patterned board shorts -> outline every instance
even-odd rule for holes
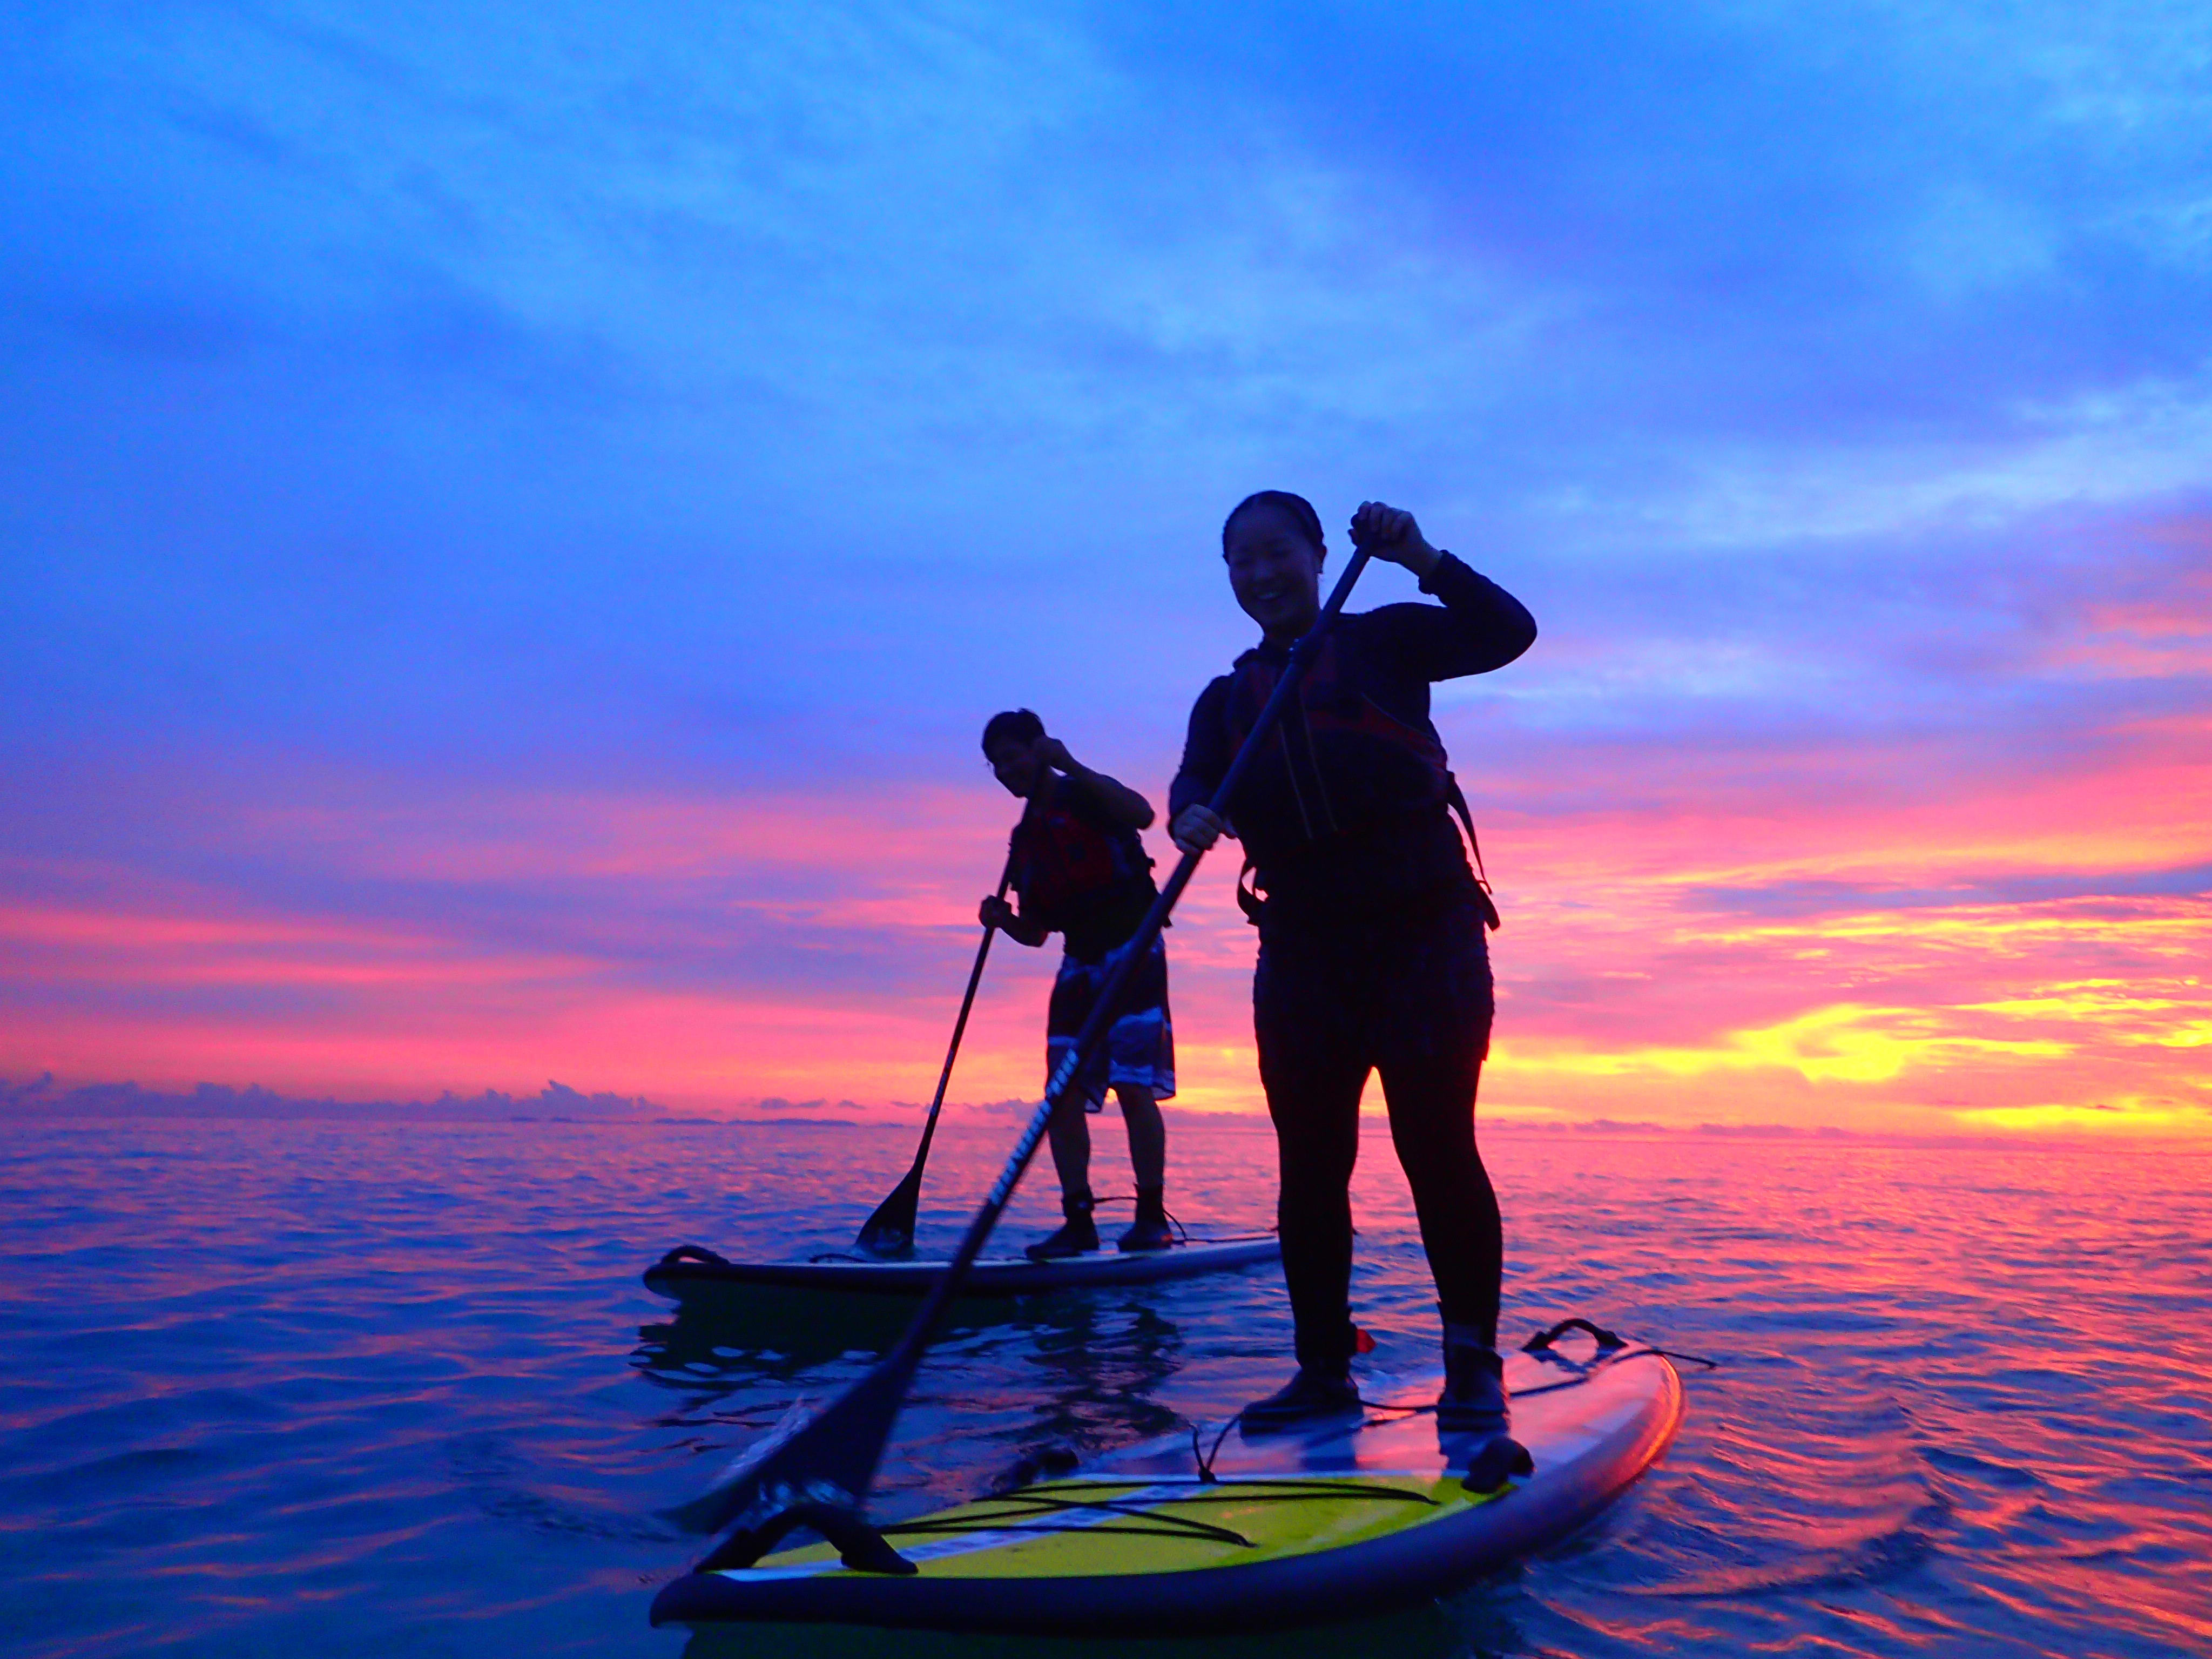
[[[1156,937],[1121,995],[1121,1008],[1113,1020],[1106,1043],[1077,1077],[1073,1091],[1092,1113],[1102,1110],[1108,1085],[1135,1085],[1149,1089],[1156,1099],[1170,1098],[1176,1092],[1173,1039],[1169,1006],[1164,943]],[[1047,1077],[1048,1080],[1073,1044],[1107,978],[1127,951],[1126,945],[1092,964],[1064,955],[1050,997],[1048,1020]]]

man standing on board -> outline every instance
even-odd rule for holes
[[[1009,869],[1019,909],[994,896],[983,900],[979,920],[1027,947],[1040,947],[1053,933],[1063,934],[1064,955],[1048,1006],[1048,1079],[1071,1047],[1158,893],[1138,833],[1153,822],[1154,810],[1142,794],[1076,762],[1034,713],[1022,708],[995,714],[983,730],[982,750],[1000,784],[1029,804],[1011,837]],[[1061,1190],[1064,1225],[1026,1252],[1038,1261],[1073,1255],[1099,1249],[1089,1180],[1090,1138],[1085,1114],[1100,1111],[1110,1085],[1124,1116],[1137,1188],[1136,1222],[1117,1242],[1122,1251],[1167,1248],[1175,1241],[1164,1208],[1164,1124],[1158,1103],[1176,1092],[1164,944],[1156,937],[1122,991],[1106,1043],[1064,1094],[1048,1129]]]
[[[1311,504],[1288,492],[1262,491],[1241,502],[1223,526],[1224,554],[1234,596],[1264,637],[1198,697],[1170,802],[1172,840],[1185,852],[1204,851],[1223,833],[1239,835],[1258,881],[1243,899],[1261,933],[1253,996],[1259,1066],[1279,1143],[1281,1252],[1296,1328],[1297,1374],[1281,1390],[1244,1408],[1250,1427],[1358,1408],[1348,1290],[1353,1239],[1348,1190],[1358,1148],[1358,1107],[1370,1070],[1381,1073],[1395,1146],[1409,1182],[1441,1306],[1446,1376],[1437,1422],[1518,1462],[1496,1343],[1502,1258],[1501,1217],[1474,1136],[1474,1096],[1492,1022],[1492,987],[1484,931],[1497,914],[1470,869],[1451,812],[1465,807],[1430,715],[1431,682],[1493,670],[1516,659],[1534,640],[1534,622],[1515,598],[1425,540],[1411,514],[1369,501],[1352,518],[1352,539],[1377,559],[1405,566],[1442,605],[1401,604],[1337,618],[1276,727],[1263,741],[1223,819],[1206,807],[1300,638],[1318,621],[1325,539]]]

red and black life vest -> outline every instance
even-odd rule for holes
[[[1014,864],[1012,885],[1020,893],[1023,914],[1054,927],[1110,900],[1139,895],[1148,903],[1153,890],[1150,874],[1152,864],[1133,830],[1102,828],[1078,813],[1068,802],[1064,786],[1055,786],[1049,805],[1032,805],[1010,838]]]
[[[1443,748],[1431,730],[1409,724],[1392,715],[1358,685],[1356,671],[1348,672],[1339,631],[1327,634],[1297,686],[1297,699],[1307,730],[1317,737],[1340,733],[1380,743],[1411,757],[1426,775],[1427,795],[1395,804],[1401,808],[1449,804],[1460,795]],[[1241,748],[1276,687],[1284,665],[1252,651],[1242,659],[1232,674],[1224,707],[1231,753]],[[1308,805],[1307,834],[1310,839],[1352,826],[1339,821],[1334,804],[1323,798]],[[1279,726],[1277,740],[1290,743]]]
[[[1327,634],[1297,687],[1296,697],[1304,726],[1307,774],[1316,785],[1315,798],[1308,800],[1297,784],[1299,763],[1291,755],[1295,739],[1280,722],[1267,740],[1283,744],[1283,758],[1307,841],[1316,841],[1360,827],[1373,817],[1366,801],[1337,801],[1329,793],[1317,745],[1345,736],[1378,744],[1413,763],[1400,774],[1420,780],[1414,787],[1389,802],[1391,815],[1435,806],[1448,806],[1464,827],[1478,872],[1482,871],[1480,848],[1465,797],[1448,764],[1446,751],[1432,728],[1396,718],[1360,686],[1355,648],[1345,645],[1340,630]],[[1240,659],[1231,675],[1223,708],[1231,753],[1241,749],[1275,689],[1285,664],[1253,651]],[[1492,930],[1502,925],[1484,872],[1476,878],[1485,921]],[[1264,901],[1239,878],[1239,904],[1255,923]]]

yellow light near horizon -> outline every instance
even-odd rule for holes
[[[2212,1109],[2170,1103],[2134,1101],[2097,1105],[2052,1104],[1967,1110],[1958,1114],[1963,1123],[2020,1132],[2087,1130],[2101,1133],[2124,1133],[2159,1136],[2197,1136],[2212,1133]]]
[[[1964,1010],[2002,1014],[2016,1018],[2056,1018],[2092,1019],[2113,1013],[2159,1012],[2187,1006],[2170,998],[2133,998],[2113,996],[2045,996],[1958,1005]]]
[[[1809,1081],[1887,1082],[1913,1066],[1971,1054],[2051,1058],[2074,1053],[2075,1045],[2053,1038],[1996,1039],[1931,1030],[1943,1012],[1839,1003],[1774,1025],[1729,1033],[1719,1043],[1704,1047],[1648,1046],[1611,1052],[1514,1049],[1510,1061],[1516,1069],[1589,1076],[1627,1076],[1645,1072],[1681,1078],[1715,1071],[1773,1068],[1795,1072]]]
[[[2161,1033],[2125,1035],[2120,1040],[2126,1042],[2176,1048],[2191,1048],[2212,1045],[2212,1020],[2195,1020]]]
[[[1984,910],[1969,911],[1873,911],[1811,923],[1775,923],[1732,929],[1699,928],[1692,937],[1706,944],[1750,944],[1802,939],[1861,941],[1899,939],[1918,943],[1937,939],[1985,944],[2002,939],[2081,937],[2104,942],[2123,939],[2150,945],[2198,946],[2212,932],[2212,921],[2199,915],[2137,916],[2117,922],[2109,917],[2033,915]]]

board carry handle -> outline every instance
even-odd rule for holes
[[[1581,1331],[1591,1336],[1601,1351],[1617,1350],[1629,1346],[1629,1340],[1582,1317],[1570,1317],[1534,1334],[1523,1346],[1523,1352],[1540,1353],[1548,1351],[1558,1340],[1572,1331]]]

